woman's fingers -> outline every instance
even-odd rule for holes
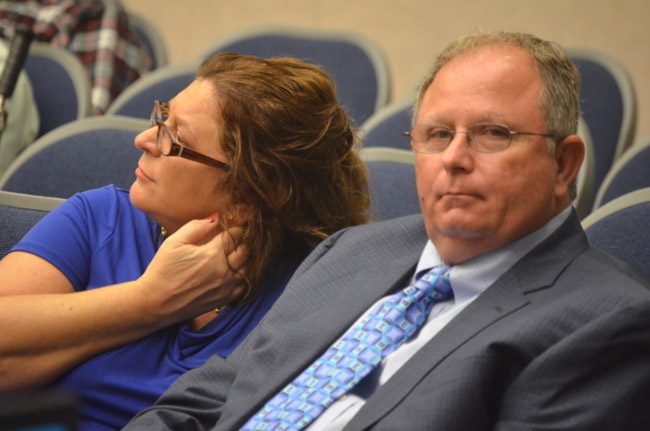
[[[210,217],[200,220],[193,220],[185,224],[177,231],[168,237],[165,242],[200,245],[212,239],[219,228],[219,225],[217,217]]]

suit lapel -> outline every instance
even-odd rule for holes
[[[365,429],[379,420],[404,399],[424,377],[442,361],[461,346],[476,336],[480,336],[480,332],[492,324],[524,307],[530,302],[526,293],[551,286],[557,277],[576,255],[589,246],[576,218],[573,214],[558,230],[515,265],[449,323],[390,379],[376,391],[365,405],[355,416],[345,429],[350,430]]]

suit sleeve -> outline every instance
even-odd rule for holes
[[[515,379],[505,394],[495,429],[500,430],[556,430],[560,429],[581,430],[650,430],[650,331],[650,307],[648,301],[602,316],[550,348],[536,359]]]

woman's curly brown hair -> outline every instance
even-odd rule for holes
[[[287,257],[302,258],[327,236],[342,228],[368,222],[369,197],[366,170],[355,149],[357,140],[350,118],[338,103],[333,80],[319,68],[293,58],[264,59],[236,54],[220,54],[205,60],[198,70],[197,79],[208,80],[214,84],[221,118],[216,119],[222,128],[221,145],[231,167],[224,177],[222,187],[235,204],[244,204],[252,210],[247,214],[246,232],[242,240],[249,250],[249,259],[246,269],[250,290],[245,299],[250,300],[258,294],[266,277],[274,270],[280,270]]]

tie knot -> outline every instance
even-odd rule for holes
[[[416,281],[415,287],[424,292],[428,296],[437,302],[445,300],[451,297],[453,293],[450,282],[449,275],[450,268],[445,265],[439,265],[429,270]]]

